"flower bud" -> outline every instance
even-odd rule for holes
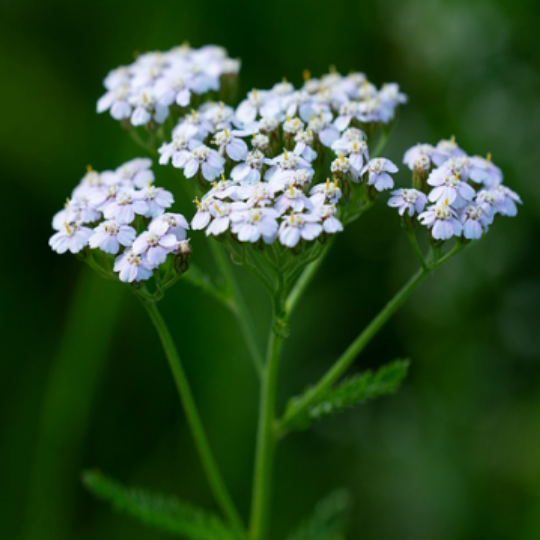
[[[429,173],[431,167],[431,163],[430,159],[426,156],[421,156],[414,162],[413,167],[413,187],[418,190],[423,192],[427,192],[427,187],[426,183]]]

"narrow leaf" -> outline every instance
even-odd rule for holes
[[[313,388],[308,388],[303,395],[292,398],[288,403],[284,419],[280,427],[284,431],[307,429],[314,422],[339,413],[347,409],[381,396],[394,393],[399,387],[407,373],[409,364],[408,360],[397,360],[382,367],[376,371],[368,371],[358,375],[350,377],[331,389],[308,407],[300,413],[293,413],[297,406],[308,395],[313,392]]]
[[[349,506],[350,500],[348,494],[344,491],[340,490],[333,493],[318,503],[310,517],[305,520],[302,524],[287,537],[287,540],[343,540],[343,530],[345,513]]]
[[[96,471],[88,471],[83,474],[83,483],[88,490],[98,498],[108,502],[116,509],[125,513],[147,525],[190,540],[239,540],[239,536],[227,528],[220,518],[210,513],[196,508],[173,497],[150,493],[137,488],[128,488]]]

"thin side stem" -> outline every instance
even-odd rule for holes
[[[331,368],[304,398],[297,403],[285,416],[280,423],[281,430],[285,429],[287,423],[291,421],[298,415],[304,411],[333,385],[343,374],[353,362],[358,355],[390,318],[427,276],[430,270],[419,269],[412,277],[394,297],[387,304],[357,338],[353,342],[335,363]]]
[[[262,381],[255,465],[252,504],[250,524],[250,537],[254,540],[264,540],[268,534],[273,465],[277,438],[275,428],[276,410],[276,396],[280,354],[283,338],[275,334],[272,326],[269,338],[266,363]],[[272,322],[276,322],[275,316]]]
[[[230,307],[237,317],[238,322],[242,333],[258,375],[262,377],[263,367],[263,359],[256,338],[256,332],[253,324],[251,315],[246,304],[241,290],[234,276],[231,266],[223,249],[218,243],[214,241],[209,242],[214,257],[223,274],[226,281],[231,289],[233,296],[233,302]]]
[[[427,271],[428,270],[428,266],[426,261],[418,244],[416,236],[415,231],[411,229],[407,229],[406,232],[416,257],[423,269]]]
[[[244,533],[244,527],[241,519],[229,494],[214,457],[191,392],[190,387],[174,342],[165,322],[154,302],[143,300],[142,301],[158,333],[168,360],[181,401],[206,475],[211,489],[217,503],[232,526],[240,532]]]
[[[314,262],[310,263],[302,273],[296,282],[287,299],[286,302],[285,310],[289,317],[303,294],[317,273],[331,247],[331,240],[328,244],[318,258]]]

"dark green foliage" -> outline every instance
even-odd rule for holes
[[[396,360],[382,367],[376,371],[367,371],[361,374],[350,377],[332,388],[301,413],[292,415],[288,414],[313,390],[309,389],[302,395],[292,398],[287,405],[287,409],[281,429],[285,431],[306,429],[313,423],[375,398],[394,393],[399,387],[408,372],[409,360]]]
[[[153,494],[137,488],[128,488],[97,471],[88,471],[83,474],[83,482],[87,489],[100,499],[110,503],[114,508],[125,513],[147,525],[190,540],[239,540],[239,536],[228,529],[219,517],[180,501],[174,497],[157,494]]]
[[[343,540],[343,530],[345,513],[349,506],[350,499],[346,491],[340,490],[332,493],[318,503],[310,517],[305,520],[302,524],[287,537],[287,540]]]

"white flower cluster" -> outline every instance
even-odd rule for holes
[[[150,52],[140,56],[130,65],[120,67],[110,72],[103,82],[107,92],[97,101],[97,113],[108,111],[115,120],[129,119],[133,126],[147,125],[151,121],[161,124],[168,118],[170,107],[188,107],[192,100],[192,94],[202,95],[210,91],[219,91],[221,77],[225,75],[237,75],[240,68],[240,61],[229,58],[225,49],[215,46],[206,46],[196,50],[186,45],[165,52]]]
[[[412,217],[418,214],[418,221],[429,229],[434,240],[448,240],[454,236],[472,240],[479,239],[488,229],[496,215],[513,216],[517,214],[517,203],[521,204],[521,199],[517,194],[503,184],[503,175],[501,169],[492,163],[490,154],[485,158],[477,156],[469,157],[456,143],[453,139],[440,141],[437,145],[419,144],[411,148],[405,153],[404,162],[412,171],[416,189],[399,189],[393,192],[388,204],[399,209],[400,215]]]
[[[130,282],[148,279],[159,266],[164,263],[169,253],[186,258],[191,251],[186,235],[189,225],[183,215],[164,212],[174,203],[173,195],[164,189],[153,185],[154,175],[150,168],[152,163],[150,159],[138,158],[125,163],[114,171],[97,172],[89,167],[87,172],[66,203],[64,208],[54,216],[52,224],[56,232],[48,242],[53,250],[59,253],[78,253],[87,247],[93,250],[97,249],[108,254],[117,255],[114,268],[122,281]],[[137,228],[145,230],[137,236]]]
[[[396,84],[385,85],[379,90],[360,73],[343,76],[333,72],[319,79],[308,78],[299,90],[286,80],[277,84],[270,90],[252,90],[236,109],[221,103],[206,103],[181,119],[173,130],[171,142],[164,143],[159,149],[161,164],[181,169],[187,178],[196,177],[200,184],[214,183],[213,188],[198,201],[199,208],[192,225],[194,229],[205,229],[208,235],[218,235],[230,230],[240,242],[272,242],[278,238],[283,245],[294,248],[301,239],[313,240],[325,232],[331,234],[343,229],[335,208],[348,182],[359,183],[364,177],[367,185],[377,192],[392,188],[394,184],[391,174],[399,169],[384,157],[369,160],[367,134],[394,119],[397,106],[407,100]],[[327,174],[323,172],[321,180],[332,179],[312,186],[313,180],[324,167],[324,157],[333,154]]]

